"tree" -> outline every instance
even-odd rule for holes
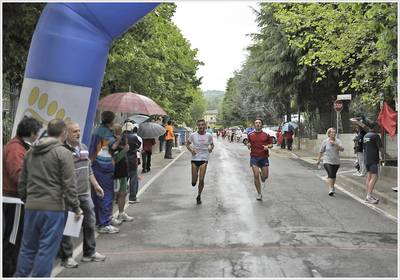
[[[196,77],[198,66],[204,64],[195,58],[197,54],[197,49],[192,50],[190,44],[182,35],[177,27],[172,23],[171,18],[177,7],[174,3],[163,3],[124,34],[112,43],[109,56],[102,88],[101,96],[130,89],[135,92],[148,96],[157,102],[175,122],[191,123],[191,106],[194,101],[194,95],[202,79]]]
[[[397,45],[397,3],[375,3],[363,4],[359,3],[349,4],[325,3],[301,3],[290,5],[281,5],[280,9],[276,14],[277,19],[286,24],[286,30],[290,43],[307,50],[301,62],[318,70],[318,81],[325,79],[328,71],[337,71],[346,78],[339,81],[342,92],[358,94],[362,94],[365,102],[376,103],[382,89],[393,93],[394,83],[397,79],[397,56],[397,50],[392,46]]]
[[[206,110],[206,100],[204,97],[203,93],[200,89],[196,89],[193,95],[193,102],[191,106],[190,112],[191,120],[187,122],[187,126],[191,127],[195,127],[196,125],[196,120],[204,117]]]
[[[42,11],[47,3],[3,3],[3,75],[10,88],[21,88],[22,84],[31,40]]]
[[[2,51],[3,59],[2,61],[3,65],[3,90],[9,91],[10,95],[5,97],[10,100],[10,116],[12,120],[14,119],[15,111],[23,81],[30,44],[37,24],[42,11],[47,3],[2,3],[3,7],[3,53]]]
[[[226,90],[225,93],[219,113],[218,118],[222,124],[222,125],[226,127],[232,125],[235,120],[236,120],[234,116],[235,105],[236,83],[234,78],[229,78],[227,84]]]

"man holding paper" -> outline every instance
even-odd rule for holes
[[[90,182],[94,187],[97,196],[104,197],[104,192],[94,176],[91,166],[88,149],[85,144],[81,143],[81,135],[80,126],[76,123],[67,123],[67,138],[63,145],[72,153],[72,157],[74,162],[77,185],[78,198],[80,203],[80,206],[83,211],[83,220],[82,224],[83,230],[83,256],[82,261],[87,262],[93,261],[97,262],[105,260],[106,256],[100,254],[96,252],[95,229],[95,224],[96,220],[93,201],[88,191],[90,187]],[[78,267],[78,263],[73,258],[73,251],[72,236],[63,235],[59,255],[61,259],[61,266],[65,266],[67,268],[74,268]],[[67,210],[71,211],[71,209],[67,206]]]
[[[76,178],[73,159],[70,152],[63,147],[62,142],[66,141],[67,127],[63,119],[54,119],[49,122],[47,126],[48,137],[40,139],[37,144],[33,146],[28,150],[24,159],[18,184],[18,191],[20,198],[25,204],[25,211],[24,228],[15,277],[50,277],[63,234],[65,219],[65,206],[64,199],[71,207],[76,215],[74,219],[79,220],[82,213],[79,203],[76,185]]]

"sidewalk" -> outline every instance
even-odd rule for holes
[[[375,186],[373,193],[374,197],[379,198],[379,204],[383,204],[396,211],[397,213],[398,207],[398,193],[393,191],[392,188],[398,186],[398,183],[396,179],[379,175],[379,179]],[[366,196],[366,177],[360,177],[351,175],[357,170],[354,167],[354,172],[349,172],[343,173],[337,176],[337,180],[340,184],[353,190],[357,192],[364,197]],[[274,146],[274,148],[270,150],[273,153],[279,154],[290,157],[298,158],[311,164],[315,164],[318,158],[318,154],[317,154],[303,150],[299,150],[293,149],[291,152],[286,149],[282,149],[278,146]],[[355,159],[347,158],[341,158],[342,165],[353,165]],[[340,168],[339,171],[340,174]]]

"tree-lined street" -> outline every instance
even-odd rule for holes
[[[197,186],[193,188],[190,183],[190,154],[184,149],[182,153],[173,153],[174,160],[164,160],[162,154],[155,154],[151,172],[141,175],[139,195],[141,202],[127,207],[126,212],[136,218],[133,222],[120,225],[120,234],[98,235],[97,240],[97,250],[107,256],[106,262],[96,263],[82,263],[79,246],[80,239],[76,239],[74,258],[80,263],[77,269],[65,269],[56,262],[53,272],[54,277],[210,277],[214,278],[249,277],[277,278],[282,277],[396,277],[398,269],[397,230],[397,213],[380,204],[373,207],[355,199],[358,194],[340,184],[334,197],[328,196],[325,176],[309,163],[278,152],[278,146],[271,153],[269,178],[262,188],[264,201],[257,201],[252,172],[249,163],[249,151],[244,145],[220,140],[216,142],[207,170],[201,206],[196,204]],[[349,160],[344,160],[339,173],[354,172],[354,167]]]

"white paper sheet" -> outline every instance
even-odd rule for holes
[[[79,220],[77,221],[75,221],[75,213],[70,211],[68,211],[68,216],[64,231],[63,235],[65,235],[75,237],[79,237],[79,235],[83,220],[84,215],[81,215]]]

